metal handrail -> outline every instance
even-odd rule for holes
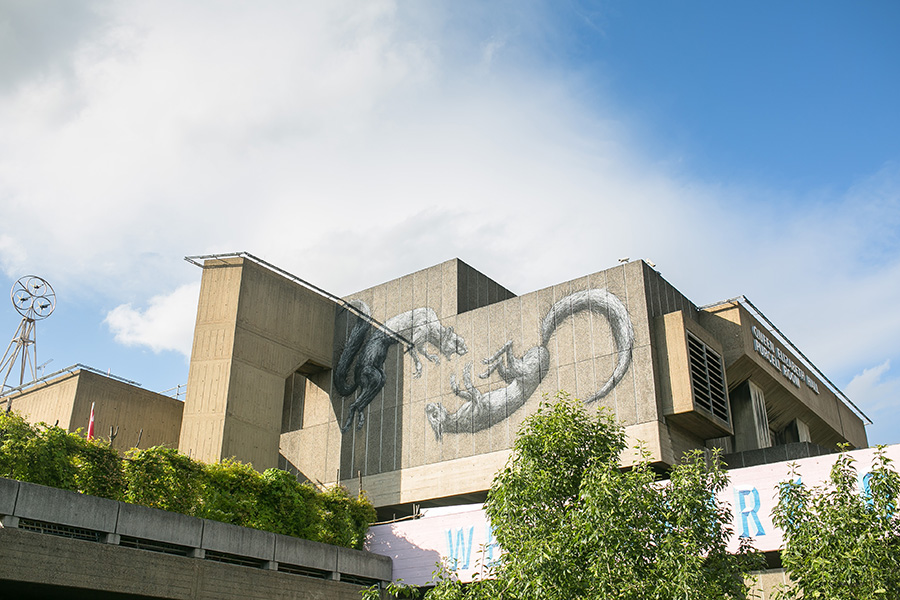
[[[854,409],[857,415],[864,419],[869,425],[873,424],[872,420],[851,400],[801,351],[793,344],[787,336],[780,331],[768,317],[745,296],[743,295],[737,297],[709,304],[699,307],[700,311],[726,304],[745,304],[760,319],[765,323],[772,333],[776,334],[782,343],[791,348],[798,356],[802,358],[807,367],[815,371],[821,379],[827,383],[833,392],[847,404]]]
[[[273,272],[318,294],[323,297],[336,303],[382,331],[399,342],[405,345],[407,351],[411,350],[414,346],[412,342],[341,298],[274,265],[247,252],[233,252],[207,255],[185,256],[184,260],[201,268],[205,266],[199,261],[210,260],[219,260],[223,261],[228,258],[242,258],[247,259],[268,269]]]
[[[73,373],[78,370],[84,370],[92,372],[132,385],[140,387],[140,383],[107,372],[79,363],[70,366],[41,377],[30,382],[19,386],[0,391],[0,396],[7,396],[18,391],[24,391],[32,387],[42,383],[48,383],[49,380],[64,373]],[[0,400],[1,404],[7,400]]]

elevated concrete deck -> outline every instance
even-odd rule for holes
[[[166,598],[192,600],[202,598],[358,598],[360,587],[391,580],[392,570],[391,558],[367,552],[349,549],[36,485],[0,478],[0,583],[3,589],[16,589],[19,597],[73,597],[93,591],[108,593],[110,598]]]

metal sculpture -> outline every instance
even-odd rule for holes
[[[17,362],[20,364],[18,386],[25,384],[26,371],[30,371],[31,381],[37,380],[36,337],[36,322],[45,319],[54,311],[56,304],[56,295],[51,285],[41,277],[33,276],[25,276],[16,281],[11,290],[11,299],[14,307],[22,319],[0,363],[0,373],[4,373],[0,395],[5,394],[13,386],[8,386],[7,382]],[[7,398],[7,412],[11,407],[11,399]]]

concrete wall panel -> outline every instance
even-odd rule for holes
[[[95,409],[95,436],[109,439],[110,428],[118,429],[112,446],[121,452],[137,445],[139,440],[142,448],[158,445],[177,446],[182,418],[183,402],[85,369],[79,369],[32,388],[13,398],[13,408],[31,422],[42,421],[52,425],[58,422],[58,426],[72,432],[78,430],[87,431],[92,403]]]
[[[203,520],[185,515],[127,503],[120,503],[118,517],[115,526],[115,533],[122,535],[152,540],[163,541],[170,543],[193,548],[200,547],[203,527]]]
[[[28,590],[34,593],[34,586],[55,586],[38,590],[58,593],[58,597],[67,597],[67,589],[82,598],[86,589],[145,598],[165,598],[177,600],[281,600],[359,600],[361,586],[338,581],[331,581],[260,569],[256,569],[105,544],[81,541],[11,529],[0,529],[0,578],[7,582],[5,589],[11,593]]]
[[[223,552],[231,554],[256,558],[268,561],[274,560],[275,550],[275,533],[262,531],[204,519],[203,526],[201,549]]]
[[[88,496],[64,490],[24,482],[20,482],[14,515],[18,517],[100,531],[111,531],[111,527],[116,521],[119,502]]]
[[[10,515],[14,514],[14,510],[18,494],[19,486],[19,482],[15,480],[0,477],[0,515]]]
[[[72,420],[73,405],[77,390],[78,380],[76,374],[64,374],[45,385],[37,386],[22,393],[12,395],[12,408],[32,423],[44,422],[52,425],[57,422],[60,427],[67,430],[72,426],[86,428],[87,423],[79,424]]]
[[[390,580],[392,573],[392,560],[386,556],[375,555],[363,551],[346,548],[337,548],[337,569],[340,573],[381,580]],[[376,556],[380,560],[374,560]]]
[[[274,561],[293,565],[302,565],[323,571],[334,572],[338,570],[338,547],[306,540],[275,534]]]

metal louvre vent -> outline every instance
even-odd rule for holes
[[[124,535],[120,537],[120,546],[180,556],[190,556],[191,548],[170,543],[144,539]]]
[[[278,562],[278,571],[293,574],[322,579],[329,579],[331,575],[329,571],[296,565],[289,564],[285,564]]]
[[[266,562],[267,561],[255,558],[246,557],[218,551],[206,550],[205,555],[205,559],[218,562],[235,565],[246,566],[257,568],[263,568]]]
[[[69,538],[97,542],[101,542],[101,533],[96,531],[79,527],[69,526],[22,518],[20,521],[18,527],[23,530]]]
[[[379,580],[366,577],[344,574],[340,574],[340,581],[347,583],[363,586],[367,587],[379,583]]]
[[[688,349],[692,385],[694,397],[694,403],[725,422],[729,422],[727,399],[723,366],[721,357],[715,352],[691,333],[687,331]]]

